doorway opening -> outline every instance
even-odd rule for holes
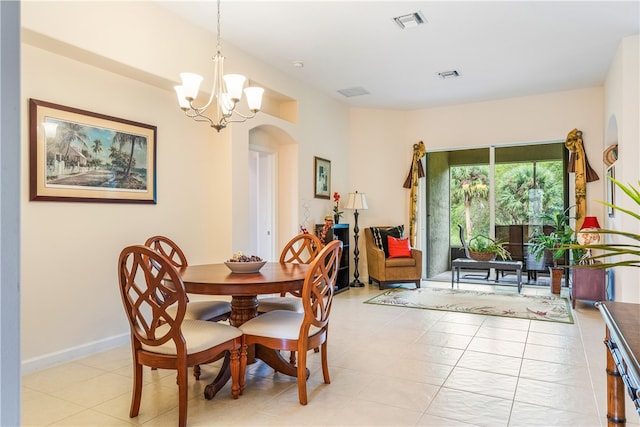
[[[251,147],[248,155],[249,167],[249,190],[250,194],[249,203],[249,254],[257,254],[265,260],[274,261],[276,257],[274,236],[275,232],[275,224],[276,190],[277,186],[276,179],[276,154],[256,147]]]

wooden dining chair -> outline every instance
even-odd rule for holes
[[[314,235],[309,233],[301,233],[292,238],[285,246],[281,253],[279,262],[284,263],[310,264],[315,259],[322,249],[323,245],[320,239]],[[292,291],[292,297],[287,297],[285,292],[278,297],[266,297],[258,299],[258,313],[264,313],[275,310],[286,310],[298,312],[304,312],[300,298],[300,292]]]
[[[187,307],[185,315],[185,319],[194,320],[205,320],[214,322],[228,320],[231,312],[231,306],[229,301],[217,300],[208,298],[190,301],[187,294]],[[167,237],[158,235],[150,237],[146,240],[145,245],[164,256],[177,268],[186,267],[188,263],[186,256],[180,247],[173,241]],[[201,374],[201,370],[199,365],[195,365],[193,370],[194,378],[199,379]],[[175,316],[176,306],[166,309]]]
[[[254,317],[238,327],[243,331],[240,370],[240,386],[243,390],[246,367],[246,356],[247,346],[257,344],[276,350],[294,351],[298,352],[297,371],[297,379],[299,400],[302,405],[306,405],[308,401],[306,384],[307,376],[307,351],[313,348],[320,347],[322,369],[325,384],[330,384],[327,355],[327,338],[329,319],[342,249],[342,241],[334,240],[326,245],[311,264],[305,278],[301,294],[303,313],[285,310],[276,310]]]
[[[301,233],[292,238],[285,246],[281,253],[279,262],[284,263],[288,263],[309,264],[317,257],[324,245],[318,237],[309,233]],[[290,296],[286,296],[286,293],[281,293],[279,297],[264,297],[258,299],[258,313],[264,313],[276,310],[287,310],[302,313],[303,309],[299,291],[292,291]],[[295,365],[296,359],[295,350],[290,353],[290,363]],[[313,350],[318,351],[318,349]]]
[[[187,311],[185,315],[185,319],[198,320],[219,321],[228,319],[231,312],[231,306],[229,301],[210,299],[200,299],[192,301],[187,297],[188,302]],[[187,259],[184,253],[176,243],[167,237],[158,235],[150,237],[146,240],[145,245],[150,248],[168,258],[173,265],[178,268],[184,267],[188,265]]]
[[[187,418],[188,386],[187,368],[198,364],[211,363],[226,351],[229,359],[232,381],[231,393],[235,400],[241,394],[239,376],[240,366],[239,353],[242,332],[237,328],[220,323],[197,320],[185,319],[188,304],[182,279],[178,271],[171,261],[164,256],[145,246],[138,245],[126,247],[120,254],[118,265],[120,291],[124,307],[130,326],[133,361],[133,387],[130,417],[135,417],[139,414],[143,383],[143,366],[176,370],[179,395],[178,407],[179,411],[178,426],[185,426]],[[175,310],[167,310],[175,306]]]

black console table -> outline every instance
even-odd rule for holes
[[[640,417],[640,304],[624,303],[609,301],[596,303],[606,324],[606,331],[605,344],[608,348],[606,369],[607,375],[607,411],[608,427],[624,426],[626,422],[624,389],[626,389]]]
[[[517,275],[517,285],[518,293],[520,293],[522,285],[522,269],[523,265],[521,261],[494,260],[488,261],[479,261],[467,258],[459,258],[451,261],[452,270],[451,273],[451,287],[454,288],[454,281],[459,284],[460,278],[460,270],[465,268],[469,269],[485,269],[487,270],[492,269],[508,271],[515,271]],[[498,277],[496,275],[496,282],[498,281]]]

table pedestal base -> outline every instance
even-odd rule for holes
[[[260,359],[276,371],[292,377],[297,377],[297,369],[295,365],[290,363],[284,359],[279,351],[270,349],[263,346],[257,345],[248,347],[247,354],[247,363],[253,363],[255,358]],[[237,327],[258,315],[258,303],[257,296],[233,296],[231,303],[232,310],[230,318],[230,324]],[[217,393],[227,383],[231,376],[230,363],[230,354],[227,352],[220,370],[213,382],[205,387],[204,396],[209,400],[213,398]],[[307,368],[306,373],[306,378],[310,376],[310,372]]]
[[[230,353],[225,351],[225,357],[218,374],[212,382],[205,387],[204,394],[205,398],[208,400],[212,399],[217,393],[227,383],[231,376],[230,361]]]
[[[231,307],[230,325],[237,327],[250,320],[258,315],[258,301],[257,296],[232,296]]]

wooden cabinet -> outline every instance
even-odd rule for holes
[[[607,417],[609,426],[624,426],[626,421],[625,408],[625,398],[624,389],[626,388],[629,396],[635,407],[635,412],[640,413],[640,363],[640,336],[638,332],[640,328],[640,305],[636,304],[608,301],[596,305],[600,311],[606,326],[605,346],[608,350],[606,360],[607,388]]]
[[[578,268],[574,268],[572,271],[572,280],[571,295],[572,305],[575,310],[575,300],[602,301],[606,300],[606,282],[605,278],[606,274],[606,269]]]
[[[350,263],[349,234],[349,224],[335,224],[326,234],[325,239],[328,241],[333,239],[337,239],[343,241],[343,248],[338,275],[336,281],[336,287],[335,291],[336,293],[344,291],[349,288],[350,272]],[[316,224],[316,235],[320,236],[323,228],[323,224]]]
[[[350,258],[349,241],[349,224],[334,224],[333,231],[334,238],[343,241],[343,248],[338,275],[336,282],[336,292],[340,292],[349,289],[350,271],[350,266],[349,262]]]

